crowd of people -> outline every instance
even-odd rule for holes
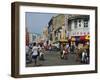
[[[40,44],[37,44],[35,41],[34,43],[28,46],[26,46],[26,61],[27,63],[32,62],[34,62],[35,65],[37,65],[37,61],[38,59],[41,60],[45,60],[44,57],[44,52],[45,54],[44,50],[44,46]]]
[[[76,61],[78,61],[82,63],[88,64],[89,62],[89,57],[90,59],[89,55],[90,57],[89,53],[90,55],[89,48],[89,44],[86,44],[79,48],[79,47],[72,43],[70,46],[68,42],[66,45],[61,44],[63,45],[61,45],[60,55],[61,59],[68,59],[68,55],[71,54],[73,55],[74,54],[76,58]]]
[[[78,61],[82,63],[88,64],[89,62],[89,45],[87,44],[80,48],[74,44],[72,44],[66,43],[66,45],[60,44],[60,48],[59,51],[60,55],[59,53],[61,59],[66,59],[66,61],[69,57],[68,56],[69,54],[73,55],[74,54],[76,58],[76,61]],[[45,55],[46,50],[50,50],[48,51],[49,53],[52,49],[52,45],[49,46],[51,47],[47,49],[43,44],[38,44],[35,42],[27,46],[26,47],[26,63],[34,62],[34,65],[37,65],[38,60],[40,60],[44,61],[45,59],[44,55]]]

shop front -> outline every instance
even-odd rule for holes
[[[69,44],[74,43],[76,45],[74,46],[78,46],[78,44],[83,44],[84,45],[90,42],[90,36],[89,35],[86,35],[82,36],[71,36],[70,40],[69,38],[68,41]]]

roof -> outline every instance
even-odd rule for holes
[[[80,19],[84,19],[89,20],[89,15],[76,15],[74,16],[69,16],[69,20]]]

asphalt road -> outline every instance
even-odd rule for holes
[[[45,60],[43,61],[44,60],[39,60],[38,58],[37,65],[38,66],[54,66],[67,65],[78,65],[82,63],[78,62],[75,60],[76,58],[75,54],[70,54],[69,52],[68,57],[68,59],[61,59],[60,56],[60,52],[55,51],[51,51],[50,53],[50,51],[46,51],[44,56]],[[33,62],[26,64],[26,67],[32,67],[37,66],[33,64],[35,63]]]

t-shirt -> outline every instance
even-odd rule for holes
[[[69,45],[66,45],[66,48],[69,48]]]
[[[31,55],[38,55],[38,47],[36,46],[35,45],[32,49],[33,54]]]

